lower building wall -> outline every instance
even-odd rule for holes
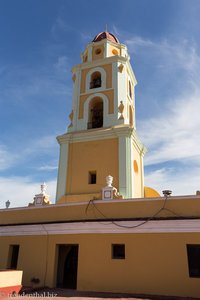
[[[186,244],[198,244],[200,241],[198,233],[173,233],[131,234],[125,233],[123,234],[87,234],[36,236],[30,236],[0,237],[0,268],[7,268],[8,259],[9,245],[20,245],[19,252],[17,269],[23,270],[23,286],[31,286],[30,279],[34,277],[40,279],[40,286],[44,286],[55,287],[57,279],[58,249],[58,245],[79,245],[78,257],[77,290],[120,292],[142,294],[149,294],[175,296],[200,297],[200,278],[189,278]],[[113,259],[111,252],[112,244],[125,244],[125,259]]]
[[[31,286],[31,278],[40,278],[40,285],[44,285],[44,280],[47,262],[46,262],[48,250],[47,245],[48,236],[35,236],[37,237],[29,236],[24,236],[22,237],[18,236],[15,237],[0,237],[0,249],[1,253],[0,258],[0,269],[10,268],[9,261],[9,250],[10,246],[15,245],[19,245],[19,251],[17,265],[17,270],[23,270],[23,277],[22,284],[26,286]]]

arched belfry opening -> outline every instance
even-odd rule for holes
[[[98,72],[94,72],[91,76],[90,85],[90,89],[97,88],[101,87],[102,84],[101,73],[97,71]]]
[[[88,129],[97,128],[103,127],[103,100],[99,97],[94,97],[90,102],[89,106]]]

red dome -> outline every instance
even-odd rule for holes
[[[106,39],[110,41],[115,43],[119,43],[119,41],[114,35],[110,33],[105,31],[106,32],[102,32],[96,35],[92,42],[98,42],[104,39]]]

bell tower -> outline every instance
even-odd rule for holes
[[[92,199],[101,199],[101,191],[105,184],[105,178],[109,175],[113,176],[113,184],[120,194],[125,198],[144,197],[143,170],[143,157],[145,152],[145,148],[137,137],[136,129],[135,110],[135,95],[134,90],[137,82],[130,64],[130,59],[126,46],[120,43],[118,39],[112,34],[107,32],[103,32],[96,35],[92,42],[88,44],[81,56],[82,62],[72,68],[73,92],[72,110],[70,114],[70,123],[67,133],[57,137],[60,147],[60,153],[57,188],[57,202],[62,203],[76,201],[88,201]]]

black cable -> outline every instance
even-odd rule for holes
[[[130,229],[139,227],[145,224],[151,220],[152,219],[156,217],[156,215],[157,215],[164,209],[166,201],[166,198],[163,206],[163,207],[157,211],[154,215],[148,218],[146,218],[148,219],[144,221],[139,224],[132,226],[123,225],[119,224],[115,221],[112,221],[112,225],[113,224],[116,226],[124,228],[129,228],[127,229],[131,228]],[[99,209],[98,209],[94,203],[92,203],[97,210],[101,213]],[[106,217],[105,214],[104,217]]]
[[[132,226],[123,225],[119,224],[115,221],[111,221],[110,224],[112,224],[119,227],[123,228],[127,228],[130,229],[139,227],[145,224],[155,218],[161,211],[165,210],[170,212],[178,217],[182,217],[182,216],[177,214],[171,210],[167,208],[165,208],[168,197],[166,195],[163,206],[154,214],[150,217],[148,218],[144,221],[139,224]],[[94,202],[94,200],[89,200],[85,211],[87,215],[88,208],[92,203],[93,206],[100,214],[102,216],[106,219],[109,219],[97,206]],[[103,224],[104,223],[100,222],[104,225],[108,225],[109,223]],[[98,220],[97,217],[96,219]]]
[[[90,200],[89,201],[85,210],[86,215],[89,208],[90,204],[94,204],[93,205],[100,214],[106,219],[108,218],[102,213],[101,214],[101,210],[100,212],[97,207],[95,207],[94,201],[96,201],[92,199]],[[111,222],[108,223],[108,221],[106,224],[101,221],[98,222],[104,225],[111,224],[113,223]],[[94,209],[93,211],[92,209],[95,219],[99,220],[98,219],[97,214],[96,216]]]

